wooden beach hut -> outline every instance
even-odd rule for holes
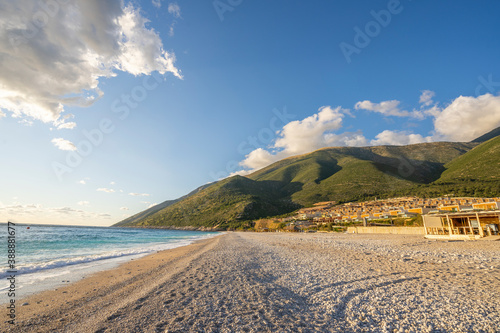
[[[500,210],[492,210],[490,211],[480,211],[458,212],[442,213],[423,215],[423,219],[426,238],[443,239],[477,239],[488,236],[499,235],[500,227]]]

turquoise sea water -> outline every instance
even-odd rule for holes
[[[86,272],[94,272],[101,269],[110,268],[109,263],[120,263],[127,260],[165,249],[169,249],[189,244],[196,240],[215,236],[219,233],[211,232],[181,231],[158,229],[143,229],[99,227],[49,226],[15,224],[15,254],[18,288],[29,287],[37,292],[48,287],[41,288],[42,282],[55,277],[68,279],[68,275],[74,282],[76,272],[80,272],[79,277]],[[0,250],[0,279],[4,279],[8,274],[7,224],[0,224],[0,244],[4,244]],[[4,286],[0,284],[0,292],[4,290]]]

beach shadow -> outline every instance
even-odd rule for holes
[[[353,284],[353,283],[366,281],[381,278],[404,274],[401,272],[396,272],[394,273],[386,274],[382,275],[372,276],[362,278],[348,281],[342,281],[332,284],[328,285],[320,286],[310,289],[313,293],[317,293],[325,290],[346,285]]]
[[[360,288],[350,291],[344,296],[339,299],[338,304],[335,308],[334,315],[338,320],[344,320],[346,317],[346,309],[349,302],[357,296],[378,288],[383,288],[383,287],[395,285],[409,281],[418,280],[422,278],[418,277],[412,277],[410,278],[403,278],[391,281],[387,281],[379,284],[374,285],[370,285],[365,288]],[[345,332],[349,331],[350,332],[354,332],[353,328],[345,328]],[[393,273],[388,275],[394,275]]]

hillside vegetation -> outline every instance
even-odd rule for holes
[[[250,221],[255,219],[285,214],[320,201],[334,201],[343,202],[398,195],[411,195],[418,192],[422,195],[446,192],[450,189],[450,179],[458,179],[455,173],[461,170],[468,170],[463,176],[465,180],[461,183],[479,179],[475,175],[484,173],[486,169],[494,175],[498,175],[498,153],[489,159],[478,159],[477,156],[488,155],[490,150],[494,152],[499,148],[496,140],[480,144],[443,142],[398,146],[356,147],[342,147],[326,148],[307,154],[284,159],[245,177],[235,176],[201,188],[180,199],[163,203],[163,207],[154,207],[118,224],[122,226],[158,226],[229,228],[242,228],[250,226]],[[496,159],[496,170],[491,166]],[[485,178],[480,184],[487,184]],[[476,167],[470,164],[478,162]],[[488,163],[487,167],[480,166]]]
[[[182,200],[187,198],[208,187],[210,184],[204,185],[199,187],[193,191],[186,195],[177,199],[173,200],[168,200],[149,208],[130,217],[114,225],[116,227],[139,224],[141,221],[158,212]]]
[[[234,228],[245,226],[243,222],[264,216],[276,215],[292,211],[300,207],[289,199],[281,191],[279,187],[272,181],[257,182],[241,176],[235,176],[219,182],[145,218],[126,225],[145,226],[174,226],[183,227],[190,226],[195,227]]]
[[[322,149],[309,154],[290,158],[277,162],[248,176],[249,178],[259,181],[275,181],[282,185],[282,190],[289,195],[293,201],[307,207],[318,201],[349,201],[360,200],[391,193],[395,190],[408,189],[418,184],[427,184],[437,179],[445,169],[444,164],[463,154],[472,148],[476,144],[462,143],[446,143],[440,142],[403,146],[351,147],[339,147]]]
[[[414,193],[423,196],[436,196],[446,194],[452,194],[456,196],[483,196],[487,197],[500,196],[500,135],[481,144],[465,154],[453,160],[445,165],[445,170],[437,180],[428,186],[415,189]]]

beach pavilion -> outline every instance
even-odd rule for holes
[[[489,236],[498,236],[500,229],[500,210],[492,210],[490,211],[480,211],[458,212],[441,213],[422,215],[423,219],[426,238],[443,239],[477,239]]]

